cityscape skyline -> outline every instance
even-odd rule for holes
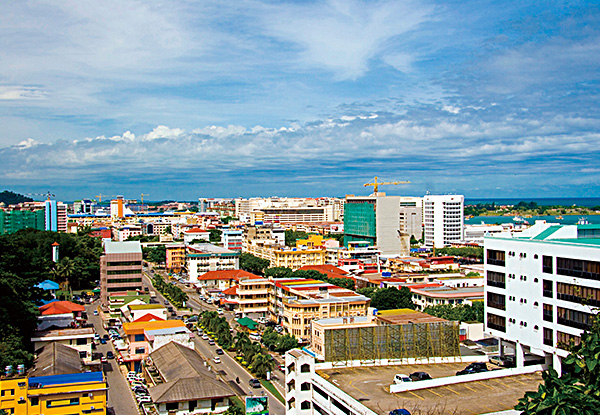
[[[122,0],[111,5],[66,1],[59,4],[17,2],[0,5],[0,12],[12,19],[0,28],[1,37],[12,40],[0,45],[4,58],[0,64],[0,162],[3,187],[22,193],[42,193],[48,190],[65,200],[104,194],[150,194],[150,200],[214,197],[288,196],[369,194],[362,185],[378,175],[382,180],[410,180],[412,184],[380,189],[390,194],[421,196],[425,194],[463,194],[467,197],[593,197],[600,196],[598,86],[599,6],[583,2],[522,2],[517,5],[440,1],[376,2],[334,0],[313,2],[155,2],[148,4]]]

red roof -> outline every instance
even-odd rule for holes
[[[196,227],[185,231],[185,233],[209,233],[209,232],[200,228]]]
[[[42,315],[47,315],[64,314],[76,312],[82,312],[86,310],[83,306],[67,301],[55,301],[39,307],[39,309]]]
[[[210,271],[198,277],[198,281],[215,280],[233,280],[238,281],[243,278],[250,279],[262,279],[262,277],[256,275],[243,270],[226,270]]]
[[[50,246],[58,246],[60,245],[56,242],[55,242]]]
[[[228,295],[237,295],[237,286],[233,286],[223,291],[223,294]]]
[[[153,314],[149,313],[148,313],[142,316],[137,319],[133,320],[133,322],[139,322],[158,321],[163,321],[165,320]]]

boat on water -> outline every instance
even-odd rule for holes
[[[517,222],[521,223],[525,222],[525,219],[523,217],[519,216],[514,216],[512,220],[515,222]]]
[[[558,220],[562,220],[565,218],[561,215],[557,216],[554,218]]]
[[[580,217],[576,223],[578,225],[585,225],[589,224],[589,223],[586,217]]]

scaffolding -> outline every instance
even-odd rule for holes
[[[452,321],[391,325],[380,325],[371,327],[349,328],[338,328],[324,331],[324,357],[326,361],[342,364],[357,360],[364,364],[383,359],[398,360],[410,358],[423,359],[428,359],[436,357],[448,357],[460,355],[459,344],[459,323]]]

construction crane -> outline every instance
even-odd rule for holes
[[[412,183],[409,181],[405,181],[385,182],[378,182],[378,178],[379,177],[375,176],[373,182],[364,184],[364,187],[373,186],[374,188],[374,193],[378,193],[378,186],[383,185],[394,185],[404,184],[408,184]]]
[[[47,192],[42,194],[38,193],[29,193],[25,195],[30,196],[40,196],[47,197],[47,200],[50,200],[51,197],[55,197],[56,196],[49,191]]]
[[[144,202],[144,196],[149,196],[149,194],[143,194],[142,192],[141,197],[141,202],[142,206]]]
[[[106,195],[101,194],[94,196],[97,197],[100,204],[102,201],[102,197],[113,197],[116,195]]]

